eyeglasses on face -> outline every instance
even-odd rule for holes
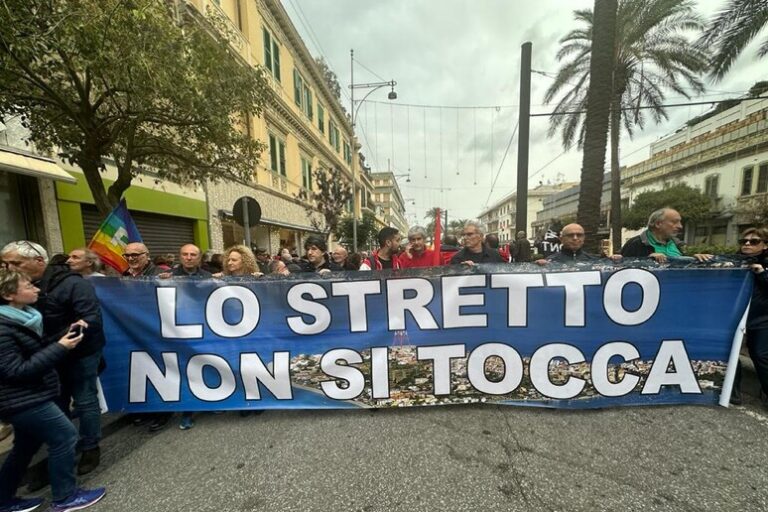
[[[561,235],[564,238],[572,237],[573,238],[581,238],[585,237],[585,233],[566,233]]]
[[[148,253],[144,252],[141,252],[139,253],[127,253],[123,254],[123,257],[126,259],[130,259],[137,258]]]
[[[465,232],[461,234],[464,237],[468,237],[473,236],[479,234],[478,232]]]
[[[765,242],[761,239],[755,238],[744,238],[746,239],[742,239],[738,240],[739,244],[742,245],[760,245],[758,244]]]

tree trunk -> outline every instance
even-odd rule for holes
[[[611,152],[611,198],[610,215],[611,219],[610,224],[613,254],[618,254],[622,245],[621,193],[620,161],[619,157],[621,113],[621,104],[620,100],[621,96],[617,94],[614,97],[610,118]]]
[[[590,83],[587,95],[587,110],[585,122],[585,137],[577,222],[584,228],[586,235],[585,250],[598,255],[600,242],[597,236],[601,212],[600,204],[601,200],[607,141],[610,105],[612,97],[612,82],[617,0],[595,0],[594,9],[593,40],[590,63]]]
[[[81,168],[94,200],[95,205],[102,216],[105,217],[112,211],[113,207],[110,201],[102,179],[101,172],[100,158],[90,155],[82,154],[75,157],[75,162]]]

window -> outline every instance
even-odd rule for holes
[[[348,141],[344,139],[343,144],[343,150],[344,159],[347,164],[351,166],[352,162],[352,158],[351,149]]]
[[[305,189],[309,190],[313,189],[312,188],[311,160],[303,156],[301,158],[301,165],[302,185]]]
[[[768,163],[764,163],[759,165],[756,193],[763,193],[768,192]]]
[[[318,102],[317,105],[317,113],[318,127],[321,133],[325,134],[325,128],[324,109],[322,105]]]
[[[286,176],[287,175],[285,153],[285,142],[272,133],[269,133],[271,168],[273,172]]]
[[[264,55],[265,67],[274,77],[278,82],[281,80],[280,69],[280,58],[279,47],[277,42],[268,30],[264,26],[263,31],[263,35]]]
[[[313,118],[313,94],[306,81],[298,71],[297,69],[294,69],[293,75],[294,79],[294,98],[296,104],[300,109],[312,122]]]
[[[743,169],[743,174],[741,192],[742,196],[746,195],[750,195],[752,193],[752,189],[753,173],[754,167],[748,167]]]
[[[719,175],[711,175],[706,178],[705,183],[705,195],[710,198],[716,199],[718,195]]]
[[[332,147],[338,152],[340,151],[340,140],[339,131],[335,124],[332,120],[329,120],[329,140]]]

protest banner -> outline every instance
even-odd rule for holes
[[[603,266],[542,271],[534,266],[483,265],[481,269],[448,268],[375,273],[368,272],[334,273],[329,276],[297,275],[281,279],[94,279],[102,303],[107,343],[104,356],[109,364],[101,379],[110,410],[143,411],[183,411],[236,409],[386,407],[481,402],[485,403],[573,408],[661,404],[728,404],[721,391],[729,393],[752,285],[752,277],[745,269],[652,269]]]

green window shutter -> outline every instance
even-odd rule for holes
[[[294,93],[295,101],[296,105],[301,106],[302,104],[302,94],[303,88],[301,75],[299,73],[297,69],[294,69],[293,75],[294,81]]]
[[[279,83],[281,81],[280,64],[280,58],[279,47],[277,43],[273,39],[272,44],[273,71],[273,73],[276,79]]]
[[[318,127],[321,133],[325,133],[324,111],[324,110],[322,106],[318,101],[317,107],[318,115]]]
[[[269,134],[270,154],[271,163],[270,161],[270,167],[272,171],[277,172],[278,168],[277,149],[276,142],[276,138],[273,134]]]
[[[279,156],[280,162],[279,171],[283,176],[287,176],[286,164],[285,149],[285,143],[281,141],[279,143]]]
[[[273,67],[272,62],[272,51],[271,38],[269,33],[266,28],[263,28],[264,59],[265,63],[264,64],[265,68],[272,71]]]
[[[306,112],[309,119],[311,122],[313,119],[313,96],[311,90],[308,88],[305,89],[306,93],[306,106],[307,112]]]

